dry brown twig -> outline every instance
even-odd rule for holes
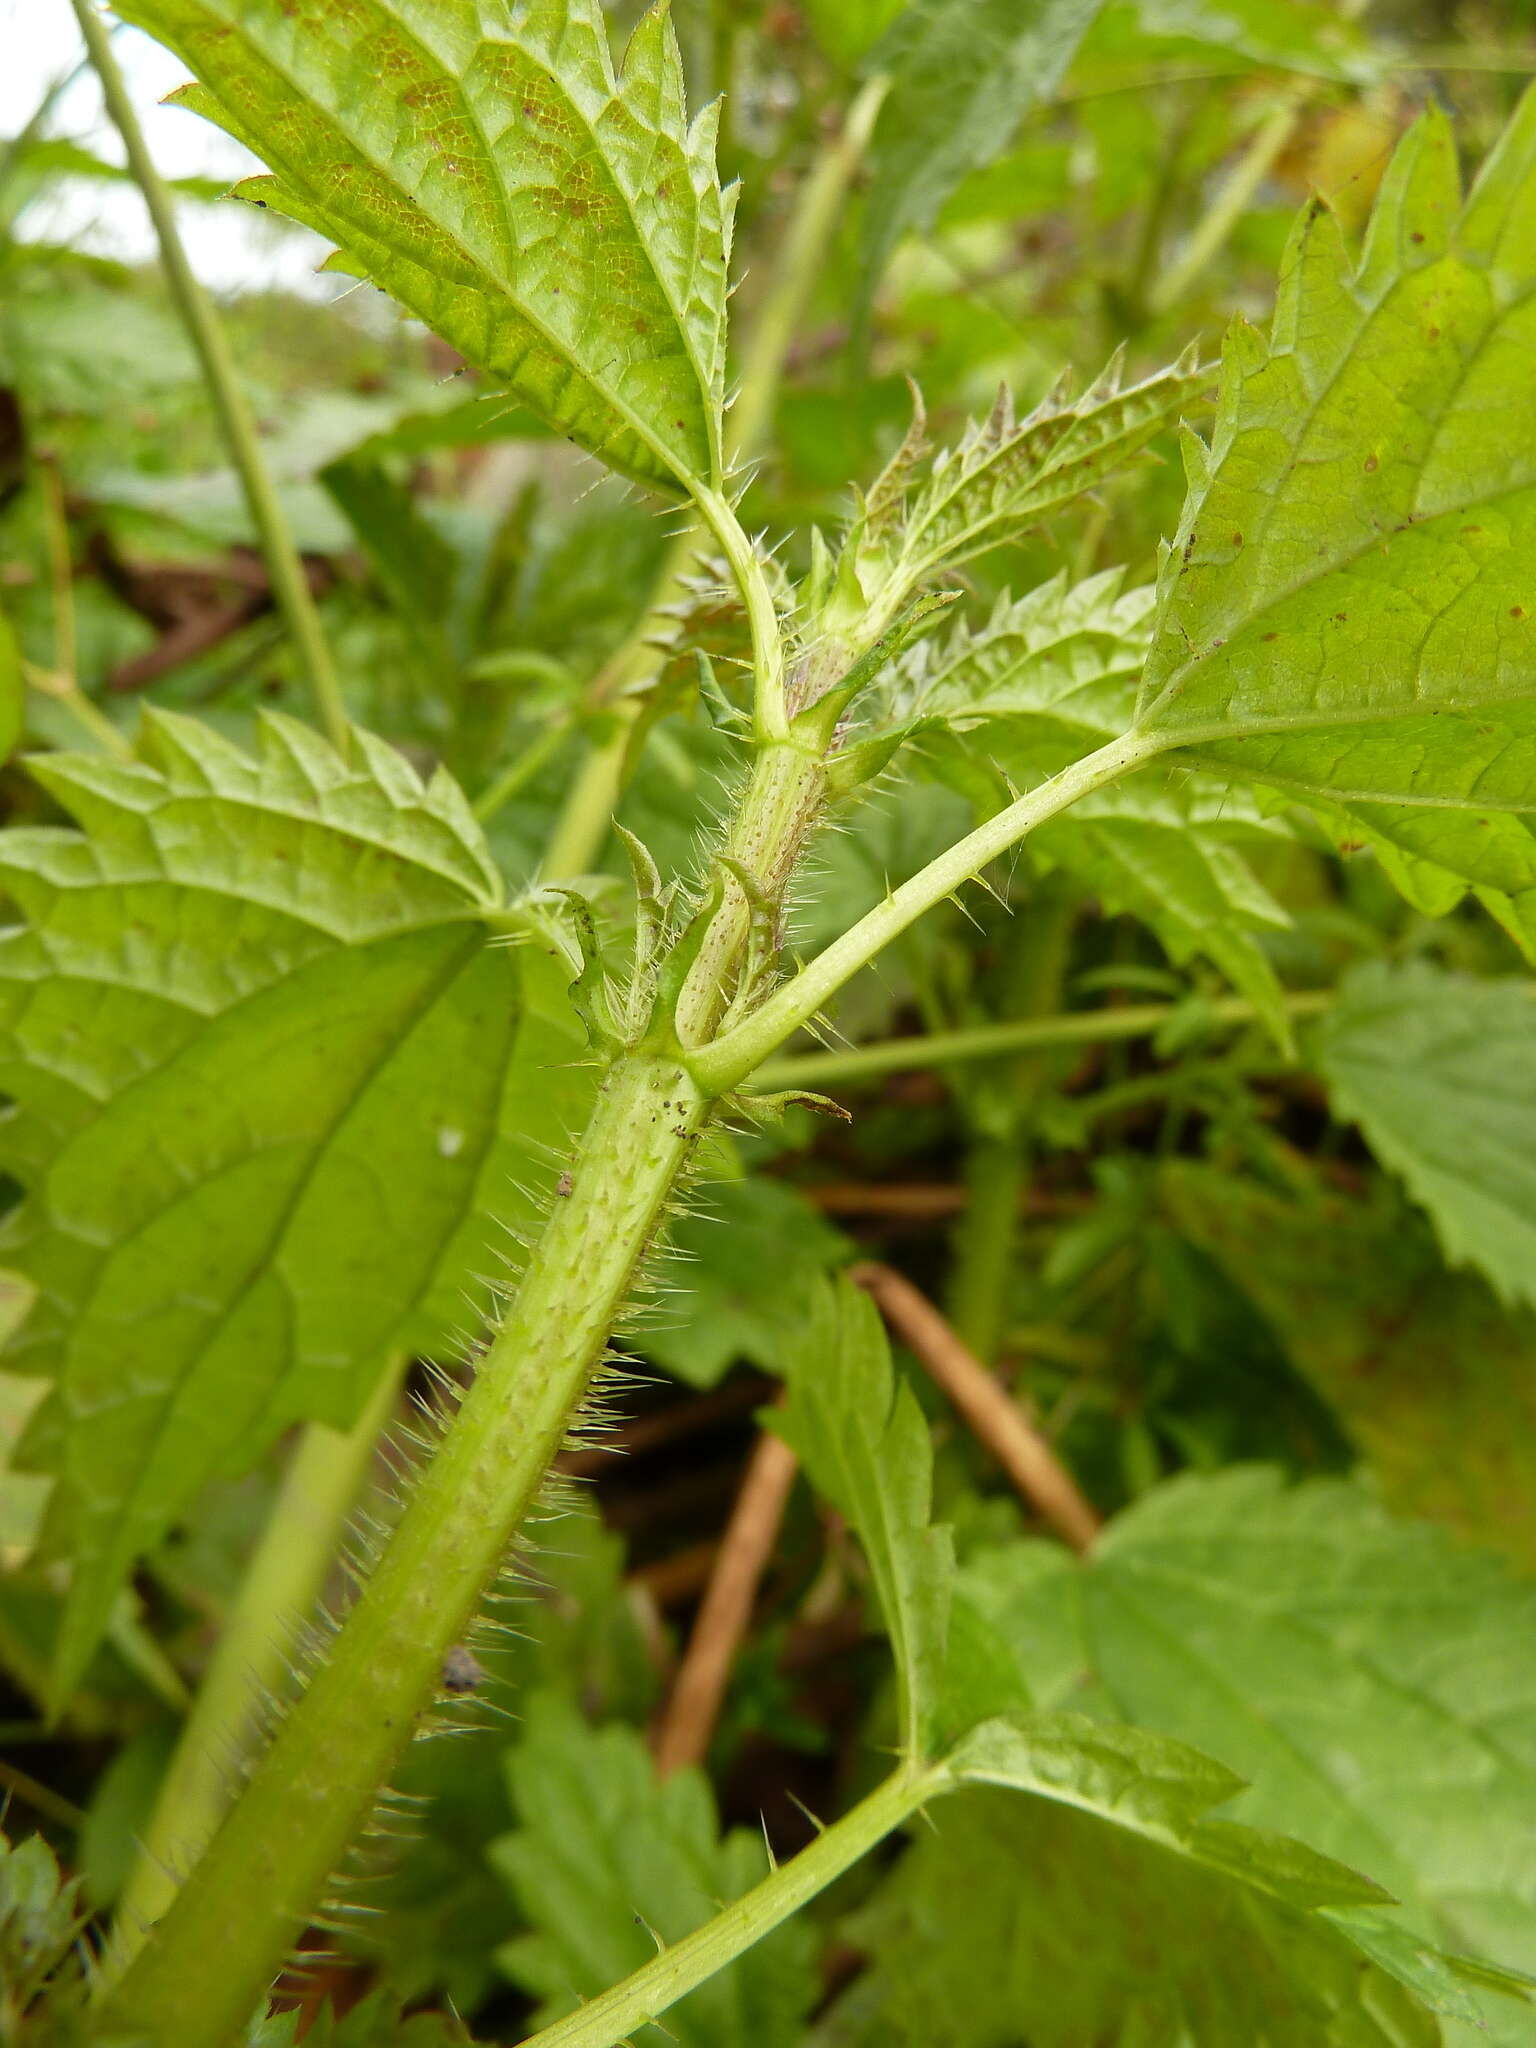
[[[870,1294],[891,1329],[913,1352],[1010,1477],[1022,1497],[1075,1551],[1087,1550],[1100,1530],[1100,1519],[1046,1439],[1028,1420],[994,1375],[972,1354],[928,1298],[894,1269],[871,1261],[852,1266],[849,1277]]]
[[[737,1651],[750,1623],[759,1582],[775,1544],[797,1470],[796,1454],[776,1435],[764,1431],[753,1450],[679,1671],[653,1739],[657,1770],[664,1775],[704,1759],[715,1728]]]

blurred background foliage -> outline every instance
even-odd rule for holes
[[[517,1702],[539,1693],[538,1740],[558,1743],[561,1710],[642,1728],[664,1694],[714,1556],[800,1279],[860,1255],[900,1266],[1014,1389],[1105,1515],[1174,1478],[1256,1459],[1311,1478],[1359,1471],[1387,1504],[1536,1573],[1536,1321],[1474,1268],[1448,1266],[1431,1223],[1330,1102],[1326,1056],[1308,1023],[1294,1059],[1256,1021],[1224,1022],[1225,971],[1151,834],[1098,867],[1032,850],[986,900],[931,916],[845,995],[836,1021],[853,1044],[1093,1007],[1164,1006],[1157,1030],[987,1061],[932,1061],[817,1083],[858,1107],[851,1127],[793,1111],[774,1129],[724,1141],[702,1215],[682,1226],[689,1290],[642,1338],[617,1459],[578,1454],[586,1501],[550,1538],[524,1609],[488,1677],[482,1732],[413,1755],[406,1789],[431,1801],[324,1983],[386,1984],[507,2033],[528,2011],[528,1904],[496,1847],[516,1824]],[[1289,0],[1109,0],[1049,100],[998,131],[919,71],[897,84],[788,353],[745,505],[797,575],[904,433],[916,379],[939,438],[1010,386],[1024,409],[1069,365],[1085,380],[1120,346],[1139,376],[1198,340],[1208,358],[1234,312],[1265,320],[1295,209],[1316,190],[1358,231],[1396,139],[1429,96],[1448,104],[1473,167],[1536,63],[1532,0],[1389,0],[1365,13]],[[669,526],[654,504],[539,430],[375,292],[305,275],[306,240],[265,223],[284,283],[218,278],[222,312],[356,721],[461,780],[512,883],[535,876],[579,766],[613,729],[615,665],[658,632],[618,813],[667,870],[688,867],[731,764],[690,649],[708,646],[726,678],[741,632],[705,580],[681,625],[650,616]],[[101,247],[92,198],[122,185],[118,157],[65,75],[0,145],[0,633],[15,636],[25,749],[100,748],[151,704],[193,712],[241,742],[264,707],[309,715],[241,495],[157,267]],[[143,1569],[66,1720],[45,1727],[36,1707],[57,1600],[56,1567],[28,1556],[46,1479],[0,1477],[0,1734],[10,1795],[80,1873],[89,1908],[111,1905],[187,1698],[279,1479],[273,1460],[215,1488]],[[844,1536],[795,1495],[709,1758],[720,1809],[788,1851],[865,1776],[889,1706]],[[741,184],[734,332],[751,333],[800,187],[865,74],[923,25],[899,0],[675,0],[694,102],[725,93],[721,170]],[[1215,899],[1290,992],[1321,996],[1363,968],[1499,979],[1522,970],[1515,944],[1478,908],[1430,918],[1318,818],[1222,820]],[[987,763],[935,751],[916,780],[881,795],[821,845],[799,914],[799,943],[812,948],[966,826]],[[975,602],[1114,567],[1146,583],[1183,492],[1168,436],[1100,498],[969,571]],[[992,1464],[924,1382],[938,1442],[939,1509],[982,1560],[1034,1531]],[[178,182],[201,249],[243,212],[218,177]],[[831,1902],[817,1980],[830,1995],[854,1966],[836,1917],[883,1880],[877,1866]],[[53,820],[48,798],[15,764],[0,772],[0,810],[10,823]],[[17,1438],[35,1397],[31,1383],[0,1375],[0,1437]],[[611,840],[598,857],[611,918],[624,915],[623,854]],[[618,42],[639,10],[611,9]]]

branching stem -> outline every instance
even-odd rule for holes
[[[691,1057],[690,1066],[700,1086],[716,1096],[738,1087],[791,1033],[814,1017],[837,990],[928,909],[949,897],[1036,826],[1069,807],[1084,795],[1114,782],[1160,751],[1161,741],[1134,732],[1106,744],[1031,791],[962,838],[852,926],[740,1024]]]

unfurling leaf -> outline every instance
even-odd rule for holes
[[[884,630],[925,583],[1000,544],[1012,541],[1094,489],[1139,453],[1198,394],[1204,379],[1192,355],[1130,387],[1122,387],[1119,357],[1078,397],[1065,378],[1024,418],[1018,419],[1006,389],[987,418],[970,424],[960,442],[927,460],[921,417],[854,523],[839,566],[839,586],[825,622],[833,632],[860,632],[861,644]]]
[[[1212,443],[1187,438],[1190,485],[1183,521],[1160,577],[1157,625],[1139,705],[1139,729],[1228,776],[1322,797],[1360,819],[1367,832],[1490,892],[1518,919],[1536,898],[1536,392],[1527,367],[1536,336],[1536,93],[1528,94],[1463,205],[1448,124],[1431,108],[1397,150],[1358,265],[1349,260],[1336,224],[1320,203],[1308,208],[1291,242],[1269,342],[1241,324],[1230,334]]]
[[[13,829],[0,840],[0,878],[26,922],[0,936],[0,1083],[17,1107],[5,1126],[3,1164],[27,1192],[6,1223],[3,1259],[39,1287],[39,1303],[9,1349],[21,1368],[55,1377],[45,1436],[57,1443],[53,1535],[70,1534],[75,1571],[57,1663],[61,1692],[79,1675],[123,1576],[213,1475],[245,1467],[295,1418],[349,1423],[393,1347],[430,1351],[457,1338],[477,1275],[495,1272],[505,1236],[553,1180],[547,1147],[564,1144],[588,1097],[583,1036],[564,993],[569,971],[552,946],[488,944],[511,924],[502,881],[456,784],[441,772],[428,786],[385,744],[359,733],[351,767],[299,724],[269,718],[254,760],[189,719],[150,717],[141,762],[47,755],[32,770],[84,829]]]
[[[680,57],[665,4],[643,15],[616,78],[599,0],[290,0],[279,8],[236,0],[127,0],[118,11],[176,50],[201,81],[178,96],[259,154],[274,173],[240,189],[339,244],[331,264],[376,283],[542,418],[620,471],[672,492],[720,481],[730,203],[721,193],[714,158],[715,109],[687,122]]]

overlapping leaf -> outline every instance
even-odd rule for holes
[[[869,640],[886,630],[922,584],[1000,544],[1015,539],[1095,488],[1131,460],[1196,397],[1204,380],[1192,353],[1171,367],[1126,387],[1118,355],[1079,396],[1065,377],[1022,420],[1016,416],[1011,394],[1004,388],[988,417],[970,423],[959,442],[932,455],[920,406],[906,440],[867,497],[844,550],[832,624],[861,628]]]
[[[493,929],[509,927],[502,884],[456,784],[441,774],[426,789],[400,756],[363,734],[351,768],[298,724],[270,719],[254,760],[188,719],[151,717],[140,763],[49,755],[33,771],[84,827],[14,830],[0,838],[0,878],[26,922],[0,936],[0,1084],[17,1105],[5,1128],[4,1165],[28,1192],[6,1225],[4,1258],[39,1287],[39,1304],[10,1347],[18,1364],[58,1382],[45,1414],[58,1475],[52,1526],[70,1538],[75,1576],[60,1653],[60,1684],[79,1674],[123,1574],[214,1473],[249,1461],[291,1419],[349,1420],[393,1346],[440,1347],[464,1324],[476,1274],[495,1271],[500,1229],[536,1200],[587,1094],[582,1034],[564,994],[570,968],[536,945],[488,946]]]
[[[1416,963],[1394,968],[1372,964],[1351,976],[1318,1033],[1319,1056],[1338,1114],[1358,1122],[1379,1159],[1399,1173],[1432,1218],[1450,1260],[1478,1266],[1506,1300],[1536,1307],[1536,1001],[1527,982],[1479,981]]]
[[[298,0],[278,7],[238,0],[127,0],[119,11],[175,49],[201,81],[178,97],[253,148],[274,173],[241,189],[338,243],[334,264],[375,282],[544,419],[621,471],[668,490],[719,480],[730,215],[714,166],[714,109],[687,123],[679,55],[665,4],[644,14],[616,78],[599,0]]]
[[[1291,1488],[1268,1470],[1239,1468],[1210,1479],[1188,1477],[1159,1489],[1117,1520],[1082,1566],[1035,1545],[996,1552],[963,1575],[962,1600],[979,1603],[993,1629],[1014,1641],[1043,1697],[1069,1704],[1078,1697],[1196,1745],[1249,1780],[1229,1811],[1244,1822],[1277,1827],[1383,1882],[1404,1906],[1391,1921],[1340,1925],[1369,1946],[1384,1925],[1400,1943],[1423,1938],[1521,1970],[1536,1962],[1536,1880],[1527,1847],[1536,1819],[1536,1671],[1528,1650],[1536,1627],[1536,1589],[1511,1577],[1500,1562],[1459,1549],[1435,1531],[1392,1520],[1358,1487],[1331,1481]],[[1481,2002],[1495,2041],[1524,2044],[1536,2038],[1532,2009],[1492,1994]]]
[[[1536,94],[1528,95],[1463,206],[1447,122],[1431,109],[1398,148],[1356,266],[1326,209],[1311,207],[1292,238],[1270,341],[1241,325],[1230,336],[1212,446],[1189,437],[1190,491],[1181,528],[1160,577],[1157,629],[1140,700],[1140,729],[1222,771],[1338,802],[1408,853],[1514,899],[1536,887],[1536,572],[1536,387],[1526,370],[1536,329]]]
[[[938,754],[936,770],[987,805],[1002,802],[1015,787],[1029,787],[1128,725],[1149,636],[1154,593],[1142,586],[1124,592],[1122,571],[1108,571],[1071,586],[1059,577],[1014,601],[1002,597],[984,623],[917,644],[864,714],[869,724],[852,746],[875,751],[886,733],[910,738],[949,730],[968,736],[964,755]],[[1287,836],[1281,819],[1220,785],[1155,768],[1083,800],[1030,835],[1030,854],[1077,877],[1112,915],[1123,911],[1144,920],[1178,963],[1203,954],[1257,1004],[1282,1042],[1288,1038],[1278,980],[1255,934],[1288,924],[1287,915],[1249,868],[1242,851]]]
[[[1440,2029],[1407,1992],[1371,1967],[1322,1918],[1292,1909],[1127,1829],[1053,1801],[977,1791],[940,1809],[875,1901],[844,1930],[869,1965],[812,2034],[812,2048],[1069,2048],[1172,2048],[1263,2042],[1267,2048],[1436,2048]]]

